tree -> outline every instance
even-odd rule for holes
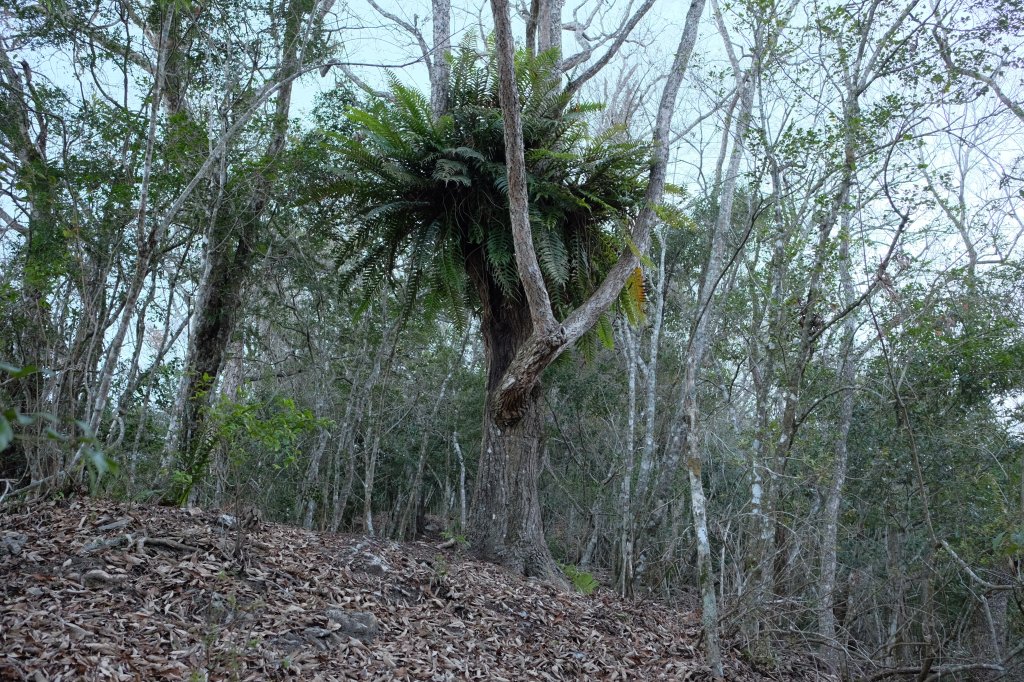
[[[206,436],[204,422],[212,393],[223,368],[228,345],[241,314],[244,291],[257,260],[277,194],[290,121],[292,85],[306,62],[324,50],[321,41],[323,16],[330,8],[334,0],[294,1],[287,3],[282,14],[272,19],[280,24],[269,34],[280,40],[267,47],[261,30],[252,41],[253,51],[275,50],[276,66],[263,86],[272,85],[276,90],[263,149],[253,151],[253,158],[228,171],[229,150],[223,150],[222,170],[211,177],[209,192],[212,202],[205,229],[206,236],[194,326],[190,337],[171,437],[168,441],[168,453],[176,456],[175,468],[180,474],[167,493],[167,500],[183,503],[191,491],[191,483],[203,474],[207,463],[199,451]],[[190,120],[184,101],[188,93],[184,71],[191,50],[198,49],[189,30],[176,25],[173,56],[181,69],[171,71],[179,80],[172,89],[177,106],[172,102],[172,113]],[[238,93],[239,99],[251,93]]]
[[[449,113],[434,119],[427,98],[394,81],[389,101],[381,99],[349,114],[355,133],[339,145],[340,162],[337,180],[317,192],[340,198],[353,223],[341,233],[341,256],[351,274],[381,283],[400,267],[408,273],[411,299],[423,287],[429,307],[449,310],[460,320],[467,306],[479,317],[486,358],[487,426],[470,527],[473,544],[482,555],[529,574],[553,577],[557,574],[543,538],[536,487],[543,424],[536,381],[514,401],[504,400],[503,382],[518,353],[531,339],[535,326],[516,266],[512,231],[505,198],[508,186],[502,116],[493,61],[482,64],[472,50],[464,47],[452,61]],[[622,233],[644,199],[643,171],[648,160],[646,148],[616,129],[591,137],[585,118],[593,106],[573,103],[552,74],[554,55],[550,52],[534,57],[519,53],[517,86],[523,105],[524,146],[528,151],[532,231],[546,288],[552,289],[555,309],[563,313],[590,293],[622,249]]]

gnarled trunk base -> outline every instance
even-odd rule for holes
[[[483,444],[472,510],[469,521],[469,538],[472,548],[480,558],[500,564],[517,573],[541,578],[560,585],[564,580],[545,542],[538,489],[543,433],[543,417],[539,403],[540,387],[535,387],[531,393],[528,406],[522,418],[513,425],[502,427],[495,422],[490,406],[486,409]]]

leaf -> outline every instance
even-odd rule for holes
[[[13,440],[14,434],[8,419],[5,414],[0,414],[0,453],[7,448]]]
[[[633,272],[628,276],[620,298],[619,303],[629,323],[635,326],[643,322],[645,318],[646,295],[643,271],[639,268],[635,268]]]
[[[466,173],[467,169],[463,163],[447,159],[439,159],[436,163],[432,174],[433,178],[447,183],[452,182],[469,187],[472,183]]]
[[[598,319],[595,328],[598,337],[604,346],[609,350],[614,350],[614,336],[613,327],[610,319],[606,314],[602,314]]]
[[[626,235],[625,240],[628,247],[631,251],[640,261],[642,265],[653,270],[656,267],[651,259],[646,255],[640,252],[639,248],[637,247],[635,243],[629,235]]]
[[[455,155],[460,156],[467,159],[471,159],[482,162],[486,161],[486,157],[476,150],[465,146],[460,146],[450,151]]]
[[[643,274],[641,268],[637,267],[629,275],[626,282],[626,290],[629,296],[636,304],[638,308],[642,308],[646,302],[645,288]]]
[[[14,366],[8,363],[0,362],[0,369],[10,375],[11,379],[18,379],[26,377],[36,373],[42,371],[40,368],[34,365],[28,365],[21,367]]]
[[[86,451],[87,461],[92,467],[98,480],[108,473],[116,473],[118,468],[117,463],[100,450],[91,448]]]
[[[44,436],[49,439],[61,442],[66,442],[69,440],[67,436],[58,432],[51,427],[47,427],[44,431]]]

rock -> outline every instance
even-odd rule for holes
[[[261,511],[253,507],[245,509],[239,516],[225,513],[219,514],[215,522],[221,526],[229,529],[239,527],[246,529],[259,528],[263,523]]]
[[[26,535],[18,533],[11,533],[4,536],[0,542],[0,553],[8,553],[14,556],[19,556],[28,539]]]
[[[340,645],[343,640],[335,633],[327,629],[319,627],[308,627],[303,632],[303,636],[306,642],[321,650],[326,650],[330,647],[335,647]]]
[[[291,653],[299,649],[308,644],[307,640],[302,635],[292,632],[287,632],[267,640],[266,643],[271,646],[282,650]]]
[[[382,557],[364,551],[351,562],[352,568],[376,576],[383,576],[391,570],[390,566]]]
[[[211,595],[209,604],[205,610],[205,615],[208,622],[220,625],[225,625],[230,623],[234,618],[233,609],[221,594],[215,592]]]
[[[108,585],[122,582],[126,578],[123,576],[114,576],[100,569],[94,569],[86,572],[82,576],[82,582],[85,587],[92,587],[100,585]]]
[[[325,613],[328,619],[338,625],[338,631],[351,637],[359,639],[365,642],[370,642],[379,632],[379,624],[377,619],[372,613],[347,610],[343,608],[336,607],[327,609]]]
[[[97,528],[97,532],[105,532],[113,530],[117,530],[128,526],[131,522],[131,518],[124,518],[117,521],[111,522]]]
[[[422,529],[423,533],[428,534],[439,534],[444,531],[447,525],[445,520],[442,517],[428,514],[424,518]]]

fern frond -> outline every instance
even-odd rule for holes
[[[534,242],[542,272],[547,278],[560,287],[564,287],[568,283],[569,273],[568,253],[558,234],[548,226],[543,225],[533,230]]]

